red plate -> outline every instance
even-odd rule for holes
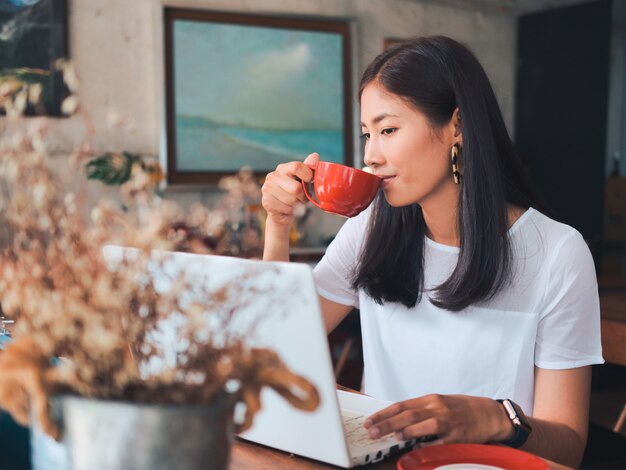
[[[472,444],[449,444],[445,445],[438,445],[414,450],[406,454],[399,459],[397,465],[398,470],[433,470],[437,469],[446,470],[446,465],[451,470],[463,469],[468,470],[478,470],[495,468],[510,470],[548,470],[549,468],[546,462],[540,458],[529,453],[503,446]],[[474,466],[467,466],[462,464],[474,464]]]

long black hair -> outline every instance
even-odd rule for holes
[[[426,116],[434,130],[448,124],[458,106],[463,138],[461,160],[463,169],[458,216],[460,247],[457,264],[449,278],[434,289],[429,301],[439,307],[456,312],[474,303],[491,298],[507,283],[511,274],[511,254],[508,233],[508,203],[525,208],[542,206],[534,193],[513,147],[490,83],[480,63],[465,46],[448,37],[433,36],[412,39],[383,52],[367,67],[361,79],[359,97],[368,84],[375,82],[390,92],[405,99]],[[361,288],[378,303],[398,302],[412,308],[420,300],[424,286],[423,271],[425,224],[421,207],[416,204],[397,208],[389,205],[380,192],[374,203],[364,247],[355,267],[352,282],[354,289]]]

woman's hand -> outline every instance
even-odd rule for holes
[[[300,180],[307,182],[311,181],[313,176],[312,169],[320,159],[318,153],[312,153],[303,162],[295,161],[278,165],[275,171],[268,174],[262,187],[262,205],[268,214],[268,218],[274,222],[281,225],[291,225],[294,217],[294,207],[298,204],[308,202],[301,185]]]
[[[429,395],[396,403],[370,416],[365,423],[371,438],[374,439],[393,432],[399,440],[407,440],[429,436],[436,436],[435,440],[420,445],[424,446],[447,443],[482,443],[503,441],[513,436],[514,430],[501,404],[494,400],[488,398],[459,395]]]

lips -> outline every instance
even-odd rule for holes
[[[385,187],[389,185],[395,178],[395,176],[391,175],[376,175],[383,180],[382,182],[382,186]]]

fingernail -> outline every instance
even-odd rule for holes
[[[379,436],[380,432],[379,428],[375,427],[373,427],[369,429],[369,434],[371,438],[375,438]]]
[[[374,422],[370,419],[366,419],[363,424],[364,424],[364,427],[369,428],[373,423]]]

